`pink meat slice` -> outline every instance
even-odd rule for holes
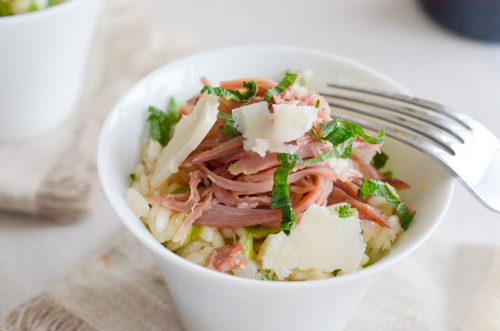
[[[206,262],[206,266],[217,271],[221,272],[225,272],[242,269],[246,267],[248,261],[243,252],[243,246],[239,244],[234,246],[226,246],[220,247],[214,250],[208,257]]]
[[[165,195],[152,199],[151,203],[154,205],[158,205],[177,211],[186,212],[191,212],[196,204],[198,204],[200,200],[200,193],[197,187],[201,181],[203,176],[202,172],[198,170],[191,173],[189,183],[190,189],[190,193],[174,194],[169,194]],[[181,199],[188,197],[186,201]]]

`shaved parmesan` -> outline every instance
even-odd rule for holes
[[[266,152],[273,152],[294,153],[298,147],[286,143],[297,139],[310,130],[313,124],[317,119],[318,110],[314,107],[306,106],[299,106],[287,104],[277,104],[273,105],[273,114],[269,111],[267,102],[260,102],[233,109],[233,116],[237,127],[244,137],[244,149],[248,151],[253,151],[257,153],[261,156],[265,156]]]
[[[281,280],[289,276],[293,270],[314,270],[320,272],[332,272],[337,269],[341,269],[343,273],[350,273],[360,269],[366,247],[361,232],[360,221],[357,214],[347,218],[340,218],[335,210],[338,205],[326,207],[311,205],[304,214],[301,221],[288,237],[282,232],[267,237],[260,250],[259,257],[262,262],[263,269],[269,269],[275,272],[276,276]]]
[[[178,172],[178,168],[191,152],[197,148],[217,120],[218,106],[219,106],[218,97],[214,95],[203,94],[190,114],[183,116],[175,127],[173,137],[163,150],[160,156],[151,180],[152,187],[157,188],[174,173]]]

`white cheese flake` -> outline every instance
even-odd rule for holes
[[[281,104],[273,105],[273,114],[269,111],[267,102],[260,102],[233,109],[232,113],[237,127],[244,137],[244,149],[248,151],[253,151],[257,153],[261,156],[265,156],[266,152],[273,152],[294,153],[298,147],[286,143],[297,139],[310,130],[313,124],[317,119],[318,110],[314,107],[308,106],[301,106],[286,104]]]
[[[275,272],[277,277],[282,280],[288,277],[293,270],[315,270],[319,272],[332,272],[337,269],[341,269],[343,273],[350,273],[359,269],[363,259],[366,245],[361,234],[360,221],[357,214],[347,218],[340,218],[334,209],[340,205],[333,205],[328,207],[313,205],[304,213],[301,221],[295,228],[288,237],[282,232],[267,237],[260,250],[259,255],[264,269],[269,269]]]
[[[162,152],[157,163],[156,168],[151,179],[151,184],[153,188],[157,188],[173,174],[177,172],[180,165],[194,149],[195,150],[208,133],[217,119],[218,109],[219,103],[216,95],[203,94],[190,114],[183,116],[175,127],[173,136],[169,143],[165,147]]]

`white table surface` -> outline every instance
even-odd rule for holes
[[[355,59],[387,74],[416,94],[447,104],[482,121],[500,137],[500,45],[486,44],[460,38],[444,30],[426,18],[414,2],[409,0],[310,0],[298,4],[282,0],[271,2],[258,0],[246,15],[230,14],[241,12],[249,8],[249,2],[224,0],[209,2],[157,0],[164,18],[163,29],[168,31],[165,42],[178,43],[190,43],[199,49],[246,43],[277,43],[322,49]],[[94,210],[87,218],[78,223],[60,225],[39,219],[0,213],[0,321],[17,305],[56,283],[90,256],[101,250],[122,227],[100,192],[95,197]],[[450,209],[437,234],[458,242],[492,245],[500,244],[500,216],[485,209],[458,184]],[[497,179],[500,186],[500,173]]]

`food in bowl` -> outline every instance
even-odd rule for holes
[[[0,0],[0,16],[8,16],[20,14],[37,11],[43,9],[56,5],[64,1],[65,0]]]
[[[373,136],[354,123],[333,117],[327,101],[318,94],[307,89],[299,74],[287,72],[279,83],[263,79],[240,79],[221,82],[218,87],[211,86],[204,78],[202,90],[179,108],[172,97],[165,112],[153,106],[148,109],[148,117],[150,137],[143,150],[141,160],[130,175],[130,186],[125,195],[125,200],[131,209],[144,223],[156,239],[168,249],[193,262],[221,272],[254,279],[287,281],[329,278],[354,272],[376,262],[386,254],[398,238],[412,223],[414,212],[402,200],[397,190],[408,188],[407,184],[392,177],[391,172],[380,172],[389,156],[380,151],[385,136],[382,130]]]

